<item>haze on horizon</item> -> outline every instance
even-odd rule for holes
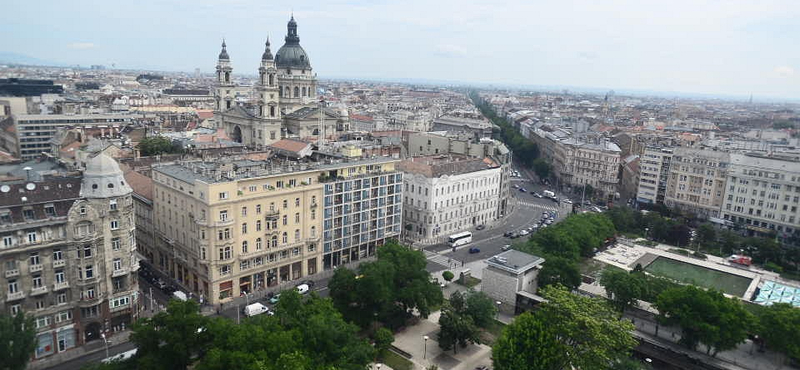
[[[443,80],[482,83],[645,90],[794,99],[800,99],[800,4],[797,0],[745,1],[676,0],[672,1],[585,0],[552,2],[534,1],[344,1],[311,2],[239,0],[201,0],[116,2],[36,0],[11,2],[1,14],[0,32],[7,35],[0,50],[64,64],[113,64],[117,67],[180,71],[213,71],[222,38],[226,39],[235,74],[255,75],[267,35],[271,38],[273,54],[282,44],[291,11],[298,22],[298,33],[314,69],[321,78],[402,79]]]

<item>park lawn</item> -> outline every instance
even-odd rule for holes
[[[393,369],[398,370],[413,370],[413,365],[411,361],[396,353],[390,350],[384,350],[379,357],[382,362],[387,365]]]

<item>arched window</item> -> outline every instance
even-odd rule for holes
[[[306,94],[306,87],[302,87],[302,96],[304,96],[305,98]]]
[[[295,231],[295,241],[298,242],[300,241],[300,231],[301,230],[297,229]]]
[[[242,253],[248,253],[248,243],[247,241],[243,241],[242,244]]]
[[[275,108],[274,106],[270,106],[270,115],[271,117],[275,117]]]
[[[262,248],[262,240],[261,238],[257,238],[255,244],[257,252],[258,250],[259,252]]]
[[[256,223],[256,231],[261,231],[262,229],[262,225],[261,220],[257,220]]]
[[[269,86],[275,85],[274,84],[274,74],[269,74]]]
[[[226,83],[230,82],[230,72],[225,72],[225,81]]]
[[[247,224],[245,223],[244,222],[241,226],[242,234],[247,234]]]
[[[283,215],[282,218],[282,223],[284,226],[288,224],[288,219],[287,215]]]
[[[299,87],[295,86],[294,89],[294,97],[299,97]]]
[[[315,238],[316,236],[316,227],[314,226],[312,226],[310,230],[310,236],[311,238]]]
[[[291,97],[291,92],[290,87],[287,86],[285,89],[285,94],[283,94],[287,97]]]
[[[282,243],[287,244],[288,242],[288,234],[287,232],[283,232],[282,237]]]
[[[296,213],[295,216],[295,223],[299,223],[300,221],[300,213]]]
[[[278,90],[279,92],[279,97],[283,97],[284,93],[283,95],[283,91],[284,91],[282,86],[279,86]]]

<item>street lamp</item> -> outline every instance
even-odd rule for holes
[[[423,359],[427,358],[426,357],[427,347],[427,342],[429,338],[426,334],[424,337],[423,335],[424,343],[424,350]]]
[[[106,358],[110,357],[109,356],[109,354],[108,341],[107,341],[105,333],[101,333],[101,338],[103,339],[105,347]]]
[[[649,228],[645,228],[645,239],[648,239],[649,232]]]
[[[242,291],[246,298],[246,306],[249,305],[249,296],[248,292],[243,290],[244,291]]]
[[[497,319],[499,319],[499,314],[502,303],[501,301],[497,301],[495,302],[497,306]]]

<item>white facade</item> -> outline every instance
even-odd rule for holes
[[[639,167],[640,173],[637,195],[637,201],[641,203],[658,204],[663,204],[664,200],[672,155],[672,149],[654,148],[646,148],[640,159]]]
[[[498,218],[498,203],[500,199],[501,177],[501,167],[454,175],[444,175],[437,177],[430,177],[420,173],[407,173],[404,177],[404,223],[408,237],[415,239],[423,239],[449,235],[462,231],[472,230],[478,225],[489,224]],[[411,230],[407,229],[411,224]]]

